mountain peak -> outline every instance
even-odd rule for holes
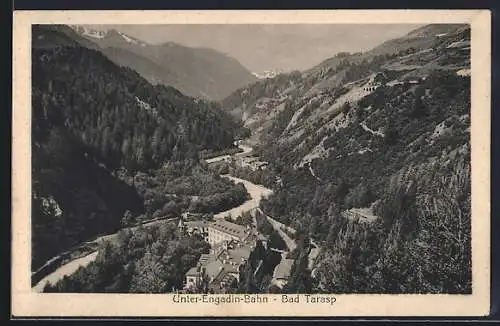
[[[75,32],[82,36],[90,39],[94,41],[98,41],[106,39],[114,39],[131,44],[139,45],[144,47],[149,44],[143,41],[136,38],[114,29],[103,30],[94,28],[87,25],[69,25]]]

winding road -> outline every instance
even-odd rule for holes
[[[221,176],[227,178],[237,183],[241,183],[244,185],[251,197],[251,198],[239,206],[234,208],[214,215],[214,218],[219,219],[229,216],[235,218],[245,212],[248,212],[258,208],[260,204],[261,199],[267,197],[272,194],[272,190],[267,188],[260,185],[255,184],[244,179],[237,178],[229,175],[223,175]]]

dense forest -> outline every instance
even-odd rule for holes
[[[311,149],[301,146],[302,154],[286,146],[266,146],[264,152],[266,160],[273,163],[273,168],[279,171],[284,184],[267,200],[263,200],[261,205],[264,211],[321,242],[324,249],[321,264],[321,286],[329,291],[340,292],[435,292],[470,293],[470,136],[468,130],[470,103],[470,78],[442,71],[436,71],[417,87],[406,84],[395,87],[382,87],[356,105],[345,110],[346,119],[352,122],[328,137],[328,130],[317,136],[326,148],[332,148],[329,157],[312,161],[313,176],[307,166],[293,171],[292,164]],[[349,208],[369,206],[379,219],[373,223],[351,221],[341,213]],[[372,130],[383,130],[384,137],[372,134],[361,127],[360,122],[368,124]],[[449,266],[445,274],[451,279],[445,282],[441,272],[437,275],[438,266]],[[440,238],[445,248],[432,244]],[[368,147],[370,151],[359,151]]]
[[[185,210],[194,213],[216,213],[230,209],[243,203],[249,196],[243,184],[235,184],[202,166],[195,160],[184,160],[173,162],[167,162],[159,169],[147,172],[138,172],[132,175],[124,169],[117,171],[117,176],[128,184],[133,185],[143,199],[145,208],[143,215],[137,217],[137,219],[150,219],[164,216],[175,217]]]
[[[98,51],[81,46],[56,30],[45,31],[34,28],[34,45],[32,53],[32,120],[33,240],[32,270],[37,269],[46,260],[73,246],[98,235],[115,232],[122,226],[124,216],[128,224],[153,217],[170,216],[186,209],[201,212],[217,212],[241,204],[248,196],[244,187],[222,179],[197,164],[201,150],[212,152],[232,149],[235,137],[246,132],[242,125],[220,109],[218,104],[188,97],[170,87],[151,85],[131,69],[118,67]]]
[[[104,168],[85,155],[85,146],[63,127],[54,127],[42,142],[35,138],[36,142],[33,147],[32,164],[32,222],[33,226],[32,239],[32,269],[36,269],[46,260],[66,249],[94,236],[112,231],[119,227],[121,218],[127,209],[134,214],[138,214],[144,210],[143,200],[134,188],[114,177]]]
[[[470,39],[470,29],[463,26],[443,26],[450,32],[444,37],[436,37],[433,31],[441,25],[433,25],[420,30],[424,37],[409,36],[392,42],[390,51],[375,50],[364,54],[340,54],[305,73],[284,75],[238,91],[226,100],[226,106],[240,107],[232,112],[252,122],[248,125],[261,134],[257,148],[261,159],[271,163],[266,171],[252,171],[225,164],[216,167],[219,171],[232,173],[273,188],[275,192],[270,198],[261,202],[262,210],[297,230],[298,247],[290,256],[296,260],[285,292],[437,293],[471,293],[470,224],[470,77],[456,74],[457,70],[470,67],[470,52],[465,48],[459,52],[449,48],[452,43]],[[360,96],[359,101],[347,101],[336,110],[328,108],[355,86],[366,82],[370,76],[375,76],[373,92]],[[311,248],[309,237],[321,245],[322,252],[315,265],[315,278],[307,267],[307,256]],[[374,216],[376,221],[352,220],[345,213],[353,208],[362,208]],[[304,159],[311,153],[318,153],[308,161]],[[275,183],[274,176],[280,176],[281,183]],[[393,80],[398,81],[392,85],[385,84]]]

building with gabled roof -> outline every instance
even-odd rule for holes
[[[209,227],[211,222],[206,220],[199,220],[189,221],[185,222],[182,218],[179,220],[178,227],[185,232],[190,235],[197,234],[203,236],[204,240],[208,242],[208,237]]]
[[[212,290],[218,293],[225,287],[236,284],[240,281],[240,276],[242,271],[246,265],[255,246],[239,242],[235,240],[231,240],[216,244],[211,249],[210,254],[202,254],[199,259],[197,266],[190,269],[185,275],[186,282],[185,287],[186,289],[195,287],[198,282],[205,276]]]

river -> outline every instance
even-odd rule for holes
[[[51,273],[41,279],[33,288],[34,291],[41,292],[46,283],[54,284],[58,281],[64,278],[64,276],[68,276],[77,271],[79,267],[85,267],[97,258],[98,250],[93,252],[89,253],[82,257],[73,259],[61,266],[60,266]],[[119,234],[117,233],[110,234],[101,236],[91,241],[85,242],[82,246],[93,244],[99,244],[105,241],[111,241]],[[141,223],[140,226],[149,226],[172,221],[178,218],[170,218],[168,219],[158,219]],[[56,263],[58,259],[67,254],[67,253],[60,255],[52,258],[45,263],[43,267],[38,270],[45,268],[51,264]],[[139,225],[126,228],[131,231],[138,229]]]

